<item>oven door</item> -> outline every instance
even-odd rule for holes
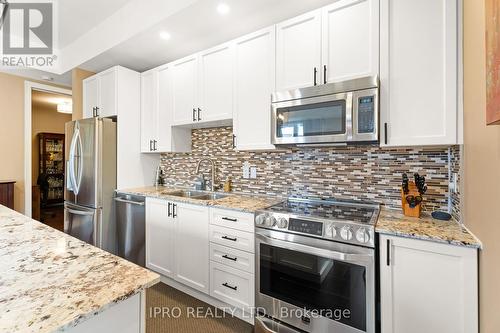
[[[334,143],[347,142],[352,139],[352,93],[344,93],[292,100],[288,101],[273,103],[272,108],[272,132],[273,144],[294,144],[317,143]]]
[[[269,230],[257,230],[256,235],[256,307],[265,315],[307,332],[363,333],[375,333],[375,304],[374,249],[361,247]]]

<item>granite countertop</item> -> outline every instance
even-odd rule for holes
[[[251,213],[254,213],[255,211],[269,207],[283,201],[284,200],[276,197],[257,195],[253,195],[233,193],[221,193],[227,195],[227,197],[214,200],[202,200],[185,197],[173,196],[171,193],[182,190],[193,190],[191,189],[160,186],[159,187],[152,186],[148,187],[145,187],[129,189],[117,190],[118,193],[137,195],[165,199],[179,202],[183,202],[192,204],[209,206],[214,207]]]
[[[446,221],[442,221],[434,219],[428,213],[423,213],[421,218],[406,217],[400,210],[394,210],[383,207],[381,210],[375,231],[381,234],[393,235],[417,239],[432,241],[454,245],[481,249],[481,243],[467,228],[455,220]]]
[[[75,326],[103,311],[113,305],[134,295],[159,281],[159,275],[81,241],[0,205],[0,332],[45,332],[62,331]]]

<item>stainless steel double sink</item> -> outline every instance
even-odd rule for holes
[[[165,192],[166,195],[168,195],[187,198],[198,200],[215,200],[224,198],[228,196],[224,194],[218,193],[199,191],[191,190],[182,190],[178,191],[170,192]]]

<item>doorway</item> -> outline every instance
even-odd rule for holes
[[[25,204],[26,214],[33,218],[59,230],[63,230],[64,222],[64,185],[65,163],[65,123],[72,121],[72,103],[71,90],[63,89],[35,83],[27,82],[25,104]]]

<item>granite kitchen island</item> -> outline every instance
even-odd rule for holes
[[[57,332],[61,331],[76,332],[143,332],[145,315],[145,289],[159,282],[159,275],[83,242],[0,205],[0,332]]]

